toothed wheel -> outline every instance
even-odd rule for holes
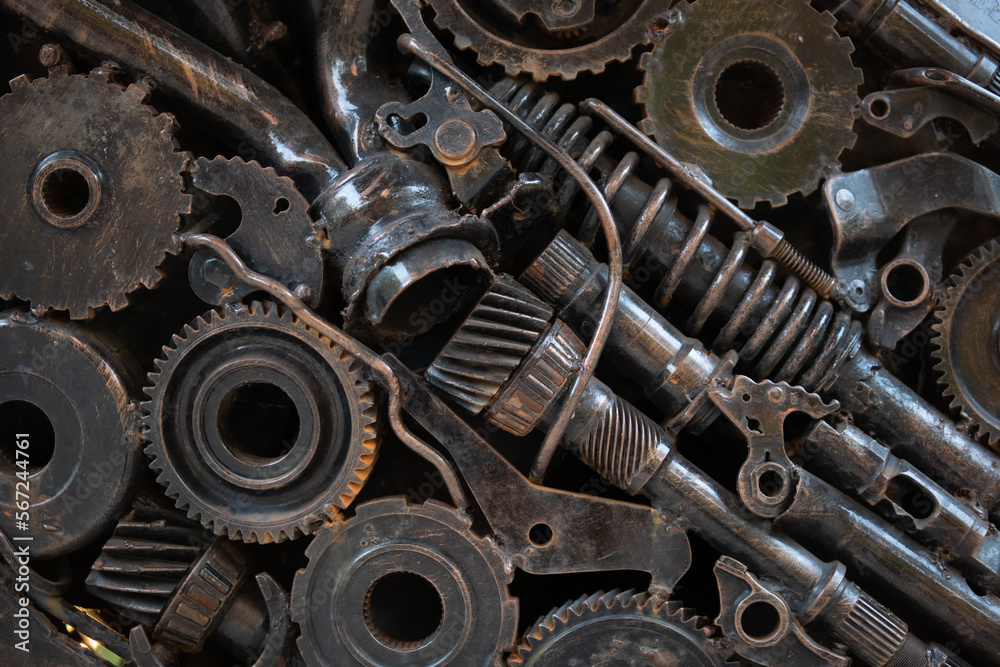
[[[954,411],[960,414],[972,434],[981,438],[996,449],[1000,443],[1000,239],[995,239],[975,251],[955,270],[946,283],[944,304],[935,314],[935,322],[932,326],[936,333],[932,355],[936,361],[935,369],[941,373],[939,382],[943,388],[943,395]]]
[[[678,602],[662,600],[647,593],[621,592],[615,590],[608,593],[601,592],[566,603],[540,619],[526,634],[522,643],[508,659],[508,666],[539,667],[609,665],[674,665],[686,667],[713,667],[728,663],[730,655],[716,636],[719,630]]]
[[[217,533],[249,542],[272,542],[309,534],[352,502],[364,484],[377,455],[378,437],[373,390],[361,377],[361,365],[332,342],[301,325],[291,314],[270,303],[228,306],[197,319],[173,339],[150,378],[143,421],[151,465],[179,507]]]
[[[718,190],[747,209],[764,200],[776,206],[786,204],[789,193],[811,194],[825,175],[839,167],[839,155],[854,144],[853,124],[861,73],[852,63],[853,43],[837,33],[833,15],[814,11],[807,0],[778,0],[764,4],[756,0],[700,0],[694,4],[682,2],[674,7],[678,18],[663,41],[641,58],[640,68],[646,71],[644,83],[636,90],[636,99],[645,107],[646,116],[639,127],[680,160],[698,165],[709,175]]]
[[[391,497],[359,505],[355,518],[321,529],[305,552],[310,564],[295,576],[292,598],[292,616],[303,632],[297,643],[307,664],[313,667],[430,665],[460,667],[499,667],[503,652],[510,650],[515,642],[518,616],[517,602],[507,592],[512,572],[493,543],[472,533],[470,519],[437,500],[410,506],[403,497]]]
[[[629,60],[635,47],[652,41],[656,28],[666,26],[670,3],[664,0],[628,0],[618,3],[597,3],[595,18],[585,27],[559,34],[558,47],[552,48],[552,35],[544,31],[536,36],[529,25],[505,26],[488,13],[487,3],[468,0],[426,0],[435,12],[435,24],[453,34],[456,48],[474,51],[481,65],[501,64],[510,77],[529,74],[537,81],[544,81],[553,76],[571,81],[584,72],[602,73],[610,62],[624,62]]]
[[[24,298],[36,307],[68,311],[72,318],[85,318],[101,305],[117,311],[127,305],[127,296],[142,286],[153,288],[161,278],[157,268],[167,254],[178,250],[172,238],[190,204],[190,196],[182,193],[182,173],[189,155],[176,151],[172,136],[175,126],[172,115],[158,114],[143,103],[147,94],[137,86],[121,87],[100,74],[70,75],[58,67],[46,78],[33,81],[23,76],[11,81],[12,92],[0,99],[6,130],[1,137],[4,159],[0,161],[0,199],[5,202],[5,226],[0,238],[0,263],[6,268],[0,278],[0,296]]]

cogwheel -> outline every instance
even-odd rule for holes
[[[0,161],[0,197],[6,204],[6,227],[0,239],[0,260],[6,268],[0,283],[0,297],[28,299],[35,307],[68,311],[72,318],[89,317],[95,307],[107,306],[115,311],[127,306],[127,296],[141,286],[154,287],[162,277],[157,269],[166,254],[179,250],[171,237],[180,225],[180,214],[190,210],[190,196],[183,193],[182,173],[190,154],[177,151],[173,139],[175,123],[170,114],[158,114],[144,103],[147,93],[137,86],[121,87],[102,74],[70,75],[65,68],[53,68],[47,78],[32,81],[24,75],[11,81],[12,92],[0,99],[7,130],[3,135],[4,160]]]
[[[598,2],[598,16],[584,29],[562,35],[558,47],[552,48],[551,35],[547,34],[536,39],[522,26],[507,28],[495,21],[488,13],[486,3],[469,0],[424,0],[435,12],[434,20],[437,26],[452,33],[456,48],[474,51],[481,66],[501,64],[512,78],[526,73],[541,82],[553,76],[572,81],[582,72],[602,73],[609,63],[629,61],[634,47],[652,42],[656,29],[667,26],[670,2],[663,0],[629,0],[619,3],[609,3],[604,15]]]
[[[692,667],[713,667],[729,663],[730,654],[717,637],[719,629],[677,601],[667,601],[647,593],[623,592],[615,590],[608,593],[600,592],[566,603],[540,619],[526,634],[521,644],[508,659],[508,666],[589,665],[620,664],[625,665],[658,664]]]
[[[680,18],[665,39],[641,58],[640,68],[646,72],[643,84],[636,90],[636,99],[646,110],[639,127],[682,161],[694,163],[707,173],[722,194],[737,201],[742,208],[749,208],[765,200],[775,206],[784,205],[790,193],[810,194],[830,171],[839,168],[839,154],[854,145],[853,123],[858,105],[857,88],[864,78],[851,61],[853,42],[837,33],[833,15],[814,11],[807,0],[778,0],[764,4],[756,0],[701,0],[693,4],[683,1],[674,7]]]
[[[309,534],[350,505],[363,486],[376,459],[379,437],[374,391],[361,377],[361,364],[328,339],[305,327],[289,312],[269,303],[228,306],[200,317],[173,338],[149,379],[143,422],[151,466],[177,505],[216,533],[250,542],[274,542]]]
[[[939,380],[945,398],[949,400],[951,408],[967,422],[971,433],[981,438],[995,449],[1000,441],[1000,239],[994,239],[976,250],[957,267],[946,283],[944,304],[935,314],[932,355],[936,362],[933,368],[942,374]]]
[[[435,665],[441,667],[500,667],[503,655],[516,641],[518,605],[508,592],[513,570],[492,541],[473,534],[469,517],[442,503],[432,500],[413,506],[401,497],[388,497],[359,505],[354,518],[322,528],[307,548],[308,566],[294,577],[291,615],[302,631],[297,645],[309,667],[408,665]]]

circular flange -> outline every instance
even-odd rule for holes
[[[323,521],[336,517],[336,508],[346,508],[361,489],[375,460],[378,442],[374,396],[370,386],[360,378],[361,365],[332,342],[301,325],[290,313],[266,302],[224,307],[196,320],[174,339],[150,379],[144,424],[152,466],[177,504],[219,534],[251,542],[273,542],[314,532]]]
[[[517,624],[517,602],[507,593],[512,574],[492,543],[471,533],[469,519],[441,502],[429,501],[422,505],[408,505],[404,498],[392,497],[359,505],[356,518],[326,527],[317,534],[306,552],[310,565],[295,576],[291,613],[303,632],[298,644],[307,663],[313,667],[358,664],[370,667],[407,664],[464,667],[500,666],[502,652],[513,647]]]
[[[138,373],[134,361],[104,338],[81,326],[34,319],[20,312],[9,311],[0,315],[0,431],[0,527],[8,537],[30,536],[32,556],[49,559],[76,550],[106,530],[117,517],[131,495],[142,468],[136,402]]]

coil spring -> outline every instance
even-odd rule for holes
[[[776,296],[779,263],[769,258],[763,262],[735,310],[718,315],[729,318],[710,345],[715,352],[739,350],[742,366],[755,377],[798,383],[811,392],[828,388],[842,365],[860,349],[863,327],[844,313],[835,313],[833,305],[793,276],[786,278]],[[534,81],[506,79],[493,86],[492,93],[504,104],[567,151],[590,173],[616,137],[605,130],[590,138],[593,120],[580,114],[575,104],[562,103],[557,93],[545,91]],[[750,245],[748,233],[737,233],[731,249],[687,323],[686,333],[699,337],[709,319],[722,305],[726,292],[745,265]],[[655,290],[653,305],[662,311],[687,275],[713,223],[711,208],[703,204],[671,268]],[[667,218],[674,217],[673,182],[666,177],[658,181],[622,246],[625,271],[644,250],[646,238],[655,220],[665,213]],[[508,158],[520,171],[537,171],[557,178],[559,166],[544,153],[519,136],[504,147]],[[612,166],[601,165],[600,184],[610,206],[639,165],[640,157],[633,150]],[[578,191],[573,179],[563,179],[556,192],[557,215],[565,215]],[[596,214],[591,209],[577,237],[586,245],[592,244],[598,229]],[[778,262],[792,247],[785,243],[787,249],[778,248]],[[741,334],[750,336],[741,347],[737,340]]]

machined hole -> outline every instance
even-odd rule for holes
[[[760,474],[757,484],[761,494],[769,498],[774,498],[780,496],[784,490],[785,484],[784,477],[775,470],[768,470]]]
[[[3,440],[0,444],[0,468],[9,474],[26,471],[30,474],[40,471],[50,462],[54,454],[55,440],[54,428],[48,414],[33,403],[21,400],[13,400],[0,404],[0,422]],[[29,443],[21,450],[17,444],[25,440]],[[18,461],[26,462],[18,466]]]
[[[222,401],[219,419],[219,428],[222,442],[237,457],[275,460],[287,454],[294,445],[299,435],[300,421],[298,411],[293,401],[281,388],[269,383],[247,383],[234,388]]]
[[[386,574],[371,585],[365,600],[364,616],[367,627],[374,638],[386,645],[401,650],[412,650],[426,644],[434,635],[443,621],[444,609],[442,598],[432,583],[421,575],[412,572],[400,571]]]
[[[901,260],[891,264],[886,270],[883,279],[883,288],[887,296],[901,305],[914,305],[923,300],[929,289],[929,279],[926,273],[917,263],[906,260]]]
[[[554,537],[554,533],[551,527],[544,523],[540,523],[533,526],[529,531],[529,540],[534,544],[538,546],[544,546],[550,543]]]
[[[51,170],[44,175],[41,185],[41,204],[49,214],[57,218],[64,219],[72,218],[83,212],[90,202],[92,194],[87,179],[77,170],[66,167],[62,167]]]
[[[904,511],[916,520],[920,520],[928,518],[934,514],[936,507],[936,503],[932,496],[927,495],[921,487],[908,477],[898,475],[890,480],[886,489],[886,496]]]
[[[876,97],[869,102],[868,109],[872,117],[878,120],[883,120],[889,116],[891,109],[890,103],[887,99],[880,97]]]
[[[767,64],[757,60],[748,59],[736,62],[728,66],[717,79],[715,87],[715,104],[722,117],[733,126],[742,130],[755,131],[767,128],[779,117],[786,103],[786,92],[780,76],[774,68]]]
[[[748,637],[757,641],[766,641],[772,638],[781,626],[781,616],[776,606],[764,601],[758,601],[752,603],[743,610],[739,620],[741,630]]]

